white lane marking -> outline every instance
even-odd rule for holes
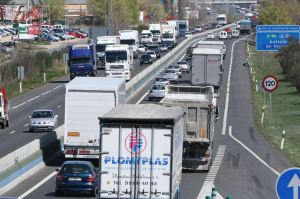
[[[43,93],[42,93],[39,95],[27,100],[27,101],[20,104],[12,107],[11,109],[15,109],[26,104],[27,103],[36,99],[42,96],[43,95],[44,95],[53,91],[58,88],[62,87],[62,86],[66,84],[61,84],[63,85],[60,85]]]
[[[62,105],[60,105],[56,107],[58,108],[58,109],[62,107]]]
[[[225,135],[226,133],[227,118],[228,114],[229,99],[230,95],[230,87],[231,75],[233,60],[233,52],[235,45],[238,41],[242,40],[244,38],[240,38],[242,39],[239,39],[235,41],[234,42],[231,49],[230,59],[230,63],[228,76],[227,83],[226,96],[224,112],[223,123],[222,131],[222,135]]]
[[[269,165],[257,155],[242,142],[236,138],[232,135],[232,128],[229,128],[229,136],[238,143],[251,154],[264,165],[272,171],[275,175],[279,176],[281,174]]]
[[[24,126],[28,126],[30,124],[26,123],[28,124],[24,124]]]
[[[201,199],[206,198],[207,195],[210,195],[212,187],[215,187],[213,183],[221,165],[226,149],[226,145],[220,145],[218,148],[217,152],[212,165],[206,177],[202,187],[197,197],[197,199]],[[219,194],[217,198],[224,198],[220,195]]]
[[[138,101],[136,104],[140,104],[143,100],[148,94],[150,92],[147,91]]]
[[[13,131],[8,134],[12,134],[16,132],[17,131]]]
[[[49,90],[41,94],[41,96],[51,92],[54,90],[52,89]]]
[[[54,172],[52,173],[41,181],[27,191],[20,196],[19,195],[18,199],[22,199],[29,195],[31,193],[46,182],[55,175],[56,175],[57,172]]]

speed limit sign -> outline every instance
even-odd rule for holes
[[[278,87],[279,82],[277,78],[275,76],[271,75],[268,75],[264,77],[262,83],[262,85],[265,91],[270,92],[271,92],[275,91]]]

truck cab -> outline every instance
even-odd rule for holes
[[[127,45],[109,45],[106,47],[105,54],[105,63],[106,77],[124,78],[128,81],[130,80],[132,76],[131,72],[133,67],[133,51],[131,47]]]
[[[70,79],[72,79],[76,76],[95,76],[97,72],[96,61],[96,53],[95,46],[92,44],[79,44],[81,45],[77,45],[69,46],[69,58],[68,63],[70,70]]]

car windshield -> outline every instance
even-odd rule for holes
[[[148,50],[157,50],[158,48],[158,46],[148,46]]]
[[[32,118],[53,118],[54,116],[52,111],[35,111],[34,113],[33,111]]]
[[[90,59],[88,58],[72,58],[71,60],[70,58],[70,63],[73,64],[86,64],[90,63]]]
[[[182,65],[187,64],[187,62],[177,62],[177,64]]]
[[[127,61],[127,52],[125,51],[106,51],[106,62],[109,63],[123,63]]]
[[[175,73],[177,72],[174,70],[165,70],[164,73],[168,74]]]
[[[152,88],[152,90],[165,90],[165,86],[163,85],[153,85]]]
[[[148,51],[150,52],[147,52],[147,54],[154,54],[156,53],[152,51]]]
[[[89,173],[91,172],[89,166],[80,164],[67,164],[65,165],[64,165],[62,169],[63,173],[71,173],[76,174],[85,173]]]

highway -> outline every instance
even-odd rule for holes
[[[220,120],[216,123],[214,145],[215,153],[220,146],[225,146],[225,150],[220,163],[218,170],[215,175],[208,175],[204,172],[196,173],[183,173],[181,199],[192,199],[197,197],[204,184],[211,180],[216,187],[225,198],[228,194],[235,198],[255,199],[260,198],[276,198],[274,187],[279,173],[292,165],[285,159],[279,151],[265,141],[263,137],[257,132],[253,118],[253,111],[250,89],[249,69],[243,66],[246,59],[245,42],[243,41],[234,42],[234,40],[226,41],[227,49],[227,56],[224,65],[225,71],[218,101],[220,109]],[[54,197],[55,183],[55,169],[59,167],[63,161],[62,156],[51,162],[44,168],[38,172],[34,176],[30,177],[12,190],[6,193],[5,196],[27,196],[23,198],[47,198]],[[146,93],[149,86],[139,94],[131,103],[149,103]],[[186,83],[190,78],[190,74],[184,74],[181,82]],[[233,43],[235,43],[232,62],[230,62],[230,54]],[[228,75],[230,70],[231,72],[230,79],[230,84],[228,84]],[[33,190],[29,189],[34,185],[39,185]],[[223,131],[224,115],[225,117],[225,127]],[[226,97],[228,102],[225,113]],[[88,197],[83,194],[76,197]],[[71,193],[68,197],[74,197]],[[45,182],[40,180],[45,179]],[[27,190],[31,191],[26,193]]]

